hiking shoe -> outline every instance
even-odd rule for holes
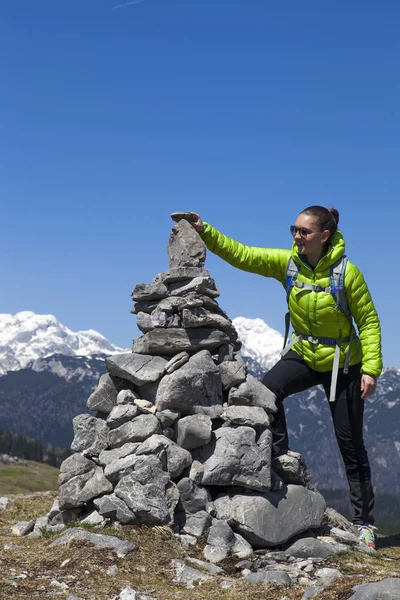
[[[369,547],[375,549],[375,536],[374,532],[377,528],[367,523],[358,526],[359,534],[359,538],[360,542],[365,544]]]

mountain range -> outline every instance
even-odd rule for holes
[[[104,356],[129,350],[114,345],[98,332],[91,330],[74,333],[63,325],[52,315],[40,315],[26,311],[11,315],[0,315],[0,391],[1,429],[34,438],[42,443],[62,447],[69,446],[73,438],[72,419],[76,415],[87,411],[86,400],[97,385],[100,377],[105,371]],[[302,453],[313,476],[312,482],[320,488],[345,488],[346,484],[342,462],[334,437],[328,403],[321,388],[317,387],[285,399],[291,449]],[[369,453],[375,488],[382,494],[400,495],[400,368],[387,367],[378,381],[376,393],[366,400],[364,420],[366,446]],[[278,360],[283,341],[282,335],[268,326],[263,320],[238,317],[233,322],[242,343],[241,353],[248,366],[249,371],[259,379]]]

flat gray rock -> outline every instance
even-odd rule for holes
[[[329,542],[309,537],[311,538],[304,538],[296,540],[294,543],[286,547],[285,552],[288,556],[293,556],[296,558],[325,558],[342,554],[348,551],[348,546],[333,541]],[[294,487],[301,487],[299,486],[291,486]]]
[[[288,574],[284,571],[278,570],[274,570],[260,569],[255,572],[249,574],[245,576],[245,580],[249,583],[257,584],[266,583],[274,583],[281,586],[290,586],[292,582]]]
[[[134,341],[133,350],[135,353],[156,355],[173,356],[185,350],[191,354],[202,350],[216,351],[222,344],[229,342],[229,337],[224,332],[210,328],[198,328],[185,330],[181,328],[163,329],[160,328],[150,331]]]
[[[135,466],[137,462],[138,458],[135,454],[120,458],[113,461],[106,466],[104,470],[104,476],[111,482],[115,485],[121,478],[129,474],[135,470]]]
[[[180,352],[180,353],[176,355],[169,361],[165,367],[165,372],[169,374],[176,370],[185,364],[189,360],[190,356],[187,352]]]
[[[130,312],[133,314],[137,314],[140,312],[144,312],[148,314],[151,314],[157,307],[160,301],[159,299],[154,299],[156,300],[144,301],[140,301],[135,303],[132,308]]]
[[[199,267],[186,267],[176,267],[160,273],[155,277],[153,281],[154,283],[161,282],[167,284],[173,283],[185,280],[192,279],[196,277],[209,277],[210,275],[209,271],[205,268]]]
[[[142,442],[155,433],[159,433],[161,430],[160,422],[154,415],[150,414],[146,415],[142,414],[132,420],[108,432],[108,445],[111,449],[119,447],[129,442]]]
[[[332,537],[335,541],[339,543],[344,544],[351,546],[357,546],[360,542],[359,536],[354,534],[347,531],[344,531],[338,528],[333,527],[330,532],[330,537]]]
[[[182,312],[182,326],[185,328],[210,327],[220,329],[228,334],[230,338],[236,340],[237,338],[237,333],[231,321],[226,317],[218,313],[211,312],[203,307],[197,307],[195,308],[185,308]]]
[[[241,385],[237,388],[232,387],[229,392],[228,401],[229,405],[239,405],[256,406],[264,408],[268,414],[277,412],[276,403],[276,397],[270,390],[254,377],[250,374],[247,374],[246,381],[240,384]]]
[[[137,546],[132,542],[120,540],[118,537],[92,533],[82,528],[78,527],[69,529],[50,545],[52,546],[63,545],[69,546],[73,541],[86,541],[93,545],[99,549],[111,549],[119,557],[124,557],[129,553],[137,549]]]
[[[100,453],[99,458],[99,462],[102,466],[106,466],[115,460],[120,459],[135,453],[136,450],[140,444],[139,442],[135,443],[129,442],[118,448],[111,450],[105,450]]]
[[[80,452],[86,456],[98,456],[102,450],[106,449],[108,444],[108,428],[105,422],[102,420],[87,414],[77,415],[73,420],[74,438],[71,447],[71,451]]]
[[[184,415],[196,413],[205,414],[212,418],[220,416],[222,412],[222,387],[218,368],[214,363],[209,351],[204,350],[191,357],[189,361],[176,371],[163,377],[158,387],[155,404],[158,411],[169,409],[177,409]]]
[[[168,361],[162,357],[135,353],[123,353],[110,356],[105,359],[106,368],[111,375],[117,376],[128,380],[138,386],[148,383],[156,381],[162,377],[166,365]]]
[[[206,246],[199,235],[187,221],[182,220],[172,227],[167,250],[170,269],[185,267],[203,267],[206,259]]]
[[[131,295],[132,300],[139,302],[148,302],[152,300],[160,300],[168,296],[168,290],[166,286],[160,282],[149,284],[140,283],[136,285]]]
[[[377,582],[358,585],[352,589],[356,592],[348,600],[399,600],[400,596],[400,578],[387,578]]]
[[[263,408],[255,406],[230,406],[222,413],[222,418],[231,425],[249,426],[255,428],[269,427],[271,423],[271,420],[269,416]]]
[[[194,451],[193,457],[203,464],[204,470],[201,481],[202,485],[232,486],[236,485],[250,489],[264,491],[269,491],[271,482],[271,472],[269,458],[256,443],[256,435],[255,430],[249,427],[238,427],[234,429],[223,427],[214,431],[210,443]]]
[[[196,414],[184,417],[177,421],[176,426],[177,444],[183,448],[190,450],[206,444],[211,440],[212,421],[209,416],[202,414]]]
[[[320,527],[325,506],[325,502],[321,494],[296,485],[289,485],[281,491],[262,493],[249,492],[230,496],[226,494],[218,498],[214,502],[218,518],[229,522],[235,532],[241,535],[255,548],[264,548],[281,544],[298,534],[310,528]],[[286,551],[291,555],[291,550]]]
[[[188,282],[180,282],[168,285],[170,296],[177,295],[181,296],[189,293],[193,293],[197,295],[206,295],[213,299],[219,296],[220,292],[213,278],[209,277],[197,277]],[[196,327],[200,325],[195,325]]]
[[[28,521],[22,521],[15,524],[11,526],[9,530],[11,534],[12,535],[20,537],[26,536],[31,533],[34,529],[35,524],[35,520],[30,520]]]
[[[211,576],[188,565],[182,561],[175,559],[174,558],[171,562],[175,570],[175,576],[173,580],[178,583],[183,583],[188,590],[194,587],[194,583],[200,584],[211,579]]]
[[[100,515],[105,518],[110,518],[119,522],[122,524],[134,524],[136,521],[136,515],[128,507],[125,502],[112,493],[112,494],[102,496],[93,500],[93,502]]]
[[[114,407],[108,416],[106,420],[107,425],[110,429],[114,429],[118,427],[126,422],[130,421],[137,416],[138,412],[137,406],[133,405],[126,404],[122,404]]]

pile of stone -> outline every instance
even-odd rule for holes
[[[271,464],[271,423],[276,409],[274,396],[262,384],[249,374],[238,352],[240,344],[231,321],[217,303],[219,290],[204,265],[206,256],[205,247],[200,237],[185,220],[173,227],[168,247],[170,269],[158,274],[151,284],[137,284],[132,294],[137,323],[144,335],[134,341],[132,352],[106,358],[107,373],[101,377],[98,387],[88,399],[87,405],[96,415],[84,414],[73,419],[75,437],[71,447],[74,453],[61,464],[59,503],[48,522],[50,528],[77,518],[91,523],[114,522],[125,524],[170,525],[186,544],[194,544],[199,536],[208,535],[204,555],[208,560],[215,563],[231,555],[241,558],[249,557],[255,550],[291,543],[294,537],[307,530],[321,526],[325,508],[323,497],[308,485],[309,475],[300,454],[290,453]]]

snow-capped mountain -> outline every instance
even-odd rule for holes
[[[10,371],[16,371],[24,368],[35,361],[58,354],[66,356],[76,356],[89,357],[100,354],[105,355],[114,354],[125,350],[111,343],[102,335],[94,330],[74,332],[62,324],[52,315],[39,315],[29,311],[23,311],[14,315],[8,314],[0,314],[0,376]]]
[[[266,372],[279,360],[284,340],[282,335],[277,331],[268,326],[262,319],[258,318],[252,319],[241,317],[235,317],[232,322],[242,343],[241,353],[253,375],[259,378]]]

